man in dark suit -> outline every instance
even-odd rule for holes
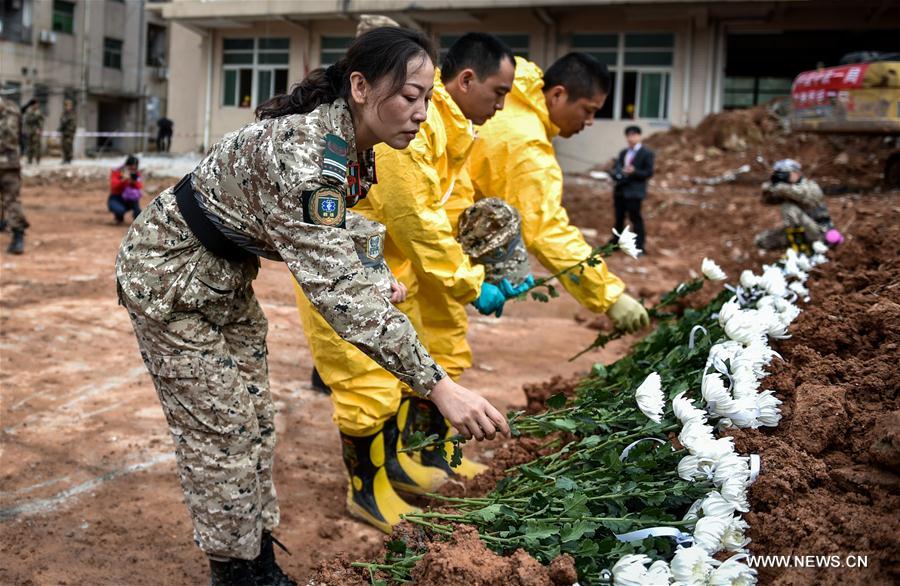
[[[644,250],[645,233],[643,221],[641,214],[641,203],[646,196],[647,180],[653,175],[654,163],[654,153],[641,145],[641,128],[637,126],[630,126],[625,129],[625,136],[629,147],[621,151],[618,155],[613,173],[613,178],[615,182],[614,194],[615,216],[615,227],[619,233],[624,227],[626,213],[636,234],[636,244],[639,249]]]

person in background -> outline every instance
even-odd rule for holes
[[[814,242],[823,242],[833,247],[843,242],[843,237],[833,224],[821,189],[815,181],[808,179],[801,174],[802,168],[799,162],[792,159],[783,159],[774,163],[772,177],[762,185],[762,202],[768,205],[779,205],[783,221],[782,227],[764,231],[756,235],[755,242],[759,248],[770,250],[783,249],[789,246],[794,246],[805,251]]]
[[[110,174],[110,194],[108,198],[108,210],[114,214],[116,224],[123,224],[125,212],[132,211],[133,219],[137,218],[141,211],[139,203],[143,186],[141,179],[141,174],[138,167],[140,161],[134,156],[129,154],[123,166],[113,169]]]
[[[157,152],[169,152],[171,145],[171,141],[173,133],[173,121],[164,116],[157,120],[158,131],[156,141]]]
[[[30,165],[33,161],[39,164],[41,157],[41,137],[45,120],[40,108],[40,104],[34,99],[27,108],[23,120],[23,125],[26,135],[26,149],[27,161]]]
[[[592,251],[579,229],[570,223],[568,215],[562,204],[563,172],[556,158],[552,140],[557,135],[563,138],[571,137],[593,123],[595,113],[603,107],[611,86],[610,75],[605,66],[585,53],[570,53],[559,59],[544,72],[535,64],[517,56],[515,80],[504,109],[481,127],[467,166],[478,198],[500,198],[520,213],[522,238],[527,250],[552,274],[585,260]],[[595,266],[585,267],[577,280],[562,279],[562,285],[583,306],[591,311],[607,314],[619,330],[636,331],[650,324],[646,309],[625,291],[625,284],[601,261]]]
[[[21,110],[12,100],[0,96],[0,232],[8,226],[12,233],[12,239],[7,250],[10,254],[22,254],[24,250],[24,234],[29,225],[24,215],[20,201],[21,173],[19,150],[19,143],[21,120]]]
[[[655,154],[641,144],[642,132],[640,127],[632,125],[625,128],[625,136],[629,147],[619,152],[612,175],[615,182],[614,193],[615,227],[617,232],[622,232],[626,213],[636,233],[636,246],[643,252],[645,248],[645,230],[641,212],[641,205],[647,194],[647,180],[653,175]],[[613,243],[618,240],[614,236]]]
[[[64,109],[60,121],[58,130],[61,134],[62,163],[67,164],[71,163],[73,155],[74,138],[77,130],[77,116],[72,99],[64,99]]]

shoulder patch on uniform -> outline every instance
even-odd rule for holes
[[[347,164],[348,146],[347,142],[338,136],[333,134],[327,134],[325,138],[325,149],[323,155],[322,175],[343,183],[346,179],[347,175]]]
[[[335,227],[345,227],[346,209],[344,195],[341,191],[332,187],[322,187],[315,190],[303,192],[304,221],[311,224]]]
[[[366,253],[367,258],[374,260],[381,260],[383,249],[382,238],[380,234],[375,235],[369,236],[367,240]]]

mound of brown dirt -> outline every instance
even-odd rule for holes
[[[502,478],[506,476],[506,470],[513,467],[533,460],[552,451],[547,445],[551,440],[547,438],[539,439],[527,437],[520,437],[503,443],[494,451],[489,463],[490,467],[483,473],[471,479],[462,478],[448,482],[442,486],[439,492],[445,496],[458,497],[471,497],[482,496],[491,491]]]
[[[565,377],[558,375],[553,377],[547,382],[541,383],[525,384],[523,387],[527,402],[525,412],[529,414],[533,414],[545,411],[547,408],[546,401],[550,398],[559,394],[563,394],[567,397],[574,397],[576,388],[583,376]]]
[[[559,557],[549,566],[544,566],[521,549],[508,556],[499,556],[487,548],[475,529],[469,526],[458,526],[447,542],[434,542],[426,555],[412,571],[413,582],[420,586],[487,586],[501,583],[513,586],[533,586],[572,585],[577,579],[573,559],[567,555]]]
[[[749,548],[758,555],[807,555],[866,556],[868,568],[822,568],[760,569],[760,583],[803,585],[897,583],[900,567],[894,553],[900,549],[900,437],[900,404],[897,393],[897,359],[900,342],[900,208],[887,206],[879,213],[860,211],[854,216],[854,237],[834,254],[833,262],[820,267],[811,282],[812,303],[792,326],[793,337],[779,347],[786,362],[777,365],[765,384],[785,400],[782,425],[768,432],[747,430],[735,433],[740,451],[761,453],[764,471],[751,490],[752,512],[747,515],[753,541]]]

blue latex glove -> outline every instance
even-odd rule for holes
[[[484,282],[479,296],[473,303],[474,307],[483,315],[489,315],[493,313],[496,317],[501,317],[503,308],[506,298],[500,288],[490,283]]]
[[[529,274],[522,282],[519,286],[513,286],[507,279],[503,279],[500,284],[500,289],[507,299],[515,298],[531,289],[535,285],[535,280],[533,276]]]

